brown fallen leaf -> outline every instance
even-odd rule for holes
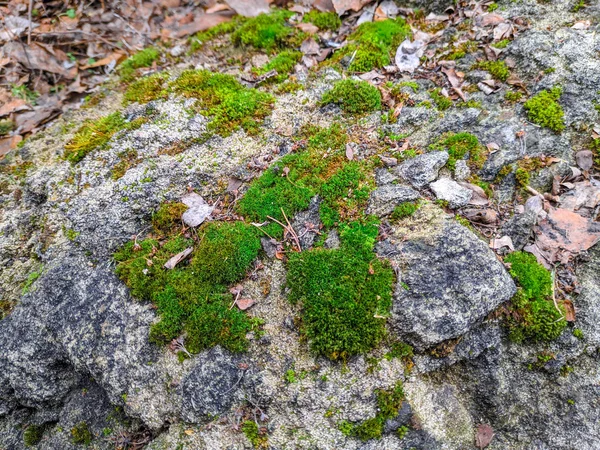
[[[5,54],[29,69],[40,70],[58,74],[68,79],[74,79],[77,74],[77,68],[66,69],[63,64],[66,60],[60,61],[43,47],[35,43],[30,46],[19,42],[10,42],[3,47]]]
[[[346,151],[345,153],[348,160],[353,160],[354,158],[354,152],[352,147],[350,144],[346,144]]]
[[[475,437],[475,444],[477,448],[482,449],[487,447],[491,442],[494,436],[494,432],[491,426],[487,424],[478,425]]]
[[[165,263],[163,267],[167,269],[174,269],[177,264],[184,260],[187,256],[191,254],[193,250],[193,247],[188,247],[183,251],[177,254],[172,257]]]
[[[236,300],[236,304],[240,310],[244,311],[245,310],[246,310],[255,304],[255,300],[248,298],[244,298]]]
[[[99,67],[111,64],[114,60],[117,63],[126,58],[126,54],[119,52],[113,52],[107,56],[98,60],[91,64],[80,66],[81,70],[86,70],[92,68]]]
[[[191,23],[177,27],[174,31],[174,36],[180,38],[211,28],[223,22],[231,20],[232,15],[226,12],[215,14],[205,14],[198,17]]]
[[[303,41],[300,48],[301,52],[305,54],[306,55],[316,55],[320,54],[320,46],[311,36]]]
[[[488,26],[493,25],[497,25],[505,22],[505,18],[497,14],[493,13],[489,13],[482,16],[481,16],[479,21],[478,22],[479,26],[485,27]]]
[[[488,205],[489,201],[487,196],[482,188],[476,185],[466,182],[459,182],[458,184],[465,188],[469,189],[473,193],[469,204],[479,206],[483,206]]]
[[[566,299],[561,301],[562,306],[564,307],[565,315],[565,320],[568,322],[574,322],[576,319],[575,309],[573,304],[570,300]]]
[[[361,10],[367,4],[372,2],[372,0],[332,0],[333,6],[338,15],[342,16],[341,15],[350,10],[356,12]]]
[[[316,26],[311,23],[302,22],[302,23],[297,24],[296,27],[302,31],[310,35],[316,34],[319,30],[317,26]]]
[[[472,222],[487,224],[494,224],[498,222],[498,215],[494,210],[490,209],[467,209],[462,211],[461,210],[461,214],[468,218]]]
[[[3,157],[16,147],[17,145],[23,138],[19,135],[9,137],[0,139],[0,159]]]
[[[240,15],[246,17],[255,17],[262,13],[268,13],[270,9],[268,0],[224,0],[228,5]]]
[[[380,158],[386,167],[392,167],[397,166],[398,162],[397,158],[392,157],[388,157],[380,155]]]
[[[12,113],[27,110],[31,110],[32,108],[28,103],[21,99],[15,99],[1,106],[0,107],[0,117],[8,115]]]

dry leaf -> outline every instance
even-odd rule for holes
[[[269,13],[270,9],[269,6],[269,2],[266,0],[224,0],[228,5],[240,15],[246,17],[255,17],[262,13]]]
[[[503,247],[507,247],[512,251],[516,250],[515,249],[512,240],[510,236],[504,236],[501,238],[492,238],[490,242],[490,248],[494,249],[495,250],[501,249]]]
[[[231,15],[224,13],[219,14],[207,14],[201,15],[192,22],[188,24],[179,26],[174,31],[174,36],[180,38],[211,28],[223,22],[231,20]]]
[[[200,195],[192,192],[182,197],[181,202],[185,204],[189,208],[182,214],[182,219],[185,224],[191,227],[196,227],[205,221],[214,210],[214,206],[208,205]]]
[[[236,300],[236,304],[240,310],[244,311],[251,307],[256,302],[252,299],[247,298],[245,299],[240,299]]]
[[[574,322],[576,319],[575,309],[573,304],[570,300],[566,299],[560,302],[564,308],[565,314],[565,320],[568,322]]]
[[[487,424],[480,424],[477,428],[475,439],[475,444],[477,448],[482,449],[487,447],[491,442],[494,436],[493,430],[491,426]]]
[[[67,61],[60,61],[43,47],[35,43],[30,46],[19,42],[10,42],[3,47],[5,54],[29,69],[40,70],[58,74],[69,79],[74,79],[77,74],[77,68],[66,69],[63,63]]]
[[[303,22],[296,25],[296,27],[300,29],[302,31],[310,35],[315,34],[319,31],[318,27],[312,24],[313,23],[307,23]]]
[[[306,39],[302,42],[300,49],[303,54],[307,55],[316,55],[320,54],[320,47],[318,43],[311,37]]]
[[[24,100],[20,99],[15,99],[1,106],[0,107],[0,117],[8,115],[12,113],[27,110],[33,109]]]
[[[583,150],[576,153],[575,157],[577,164],[582,170],[586,171],[590,170],[593,166],[593,155],[592,151],[588,150]]]
[[[338,15],[342,15],[347,11],[351,10],[356,12],[361,10],[366,4],[371,3],[372,0],[332,0],[333,6]]]
[[[488,13],[481,16],[479,22],[478,20],[479,26],[480,26],[484,27],[492,25],[497,25],[505,22],[505,18],[497,14],[492,13]]]
[[[177,264],[182,261],[189,255],[193,252],[193,247],[188,247],[190,248],[187,248],[183,251],[177,254],[172,257],[165,263],[163,267],[167,269],[174,269]]]
[[[10,137],[0,139],[0,158],[9,153],[12,149],[16,148],[17,144],[23,139],[20,135],[15,135]]]
[[[354,152],[351,145],[350,144],[346,144],[346,153],[345,153],[348,160],[353,160],[354,158]]]

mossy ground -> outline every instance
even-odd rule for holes
[[[509,272],[515,279],[519,286],[517,293],[511,302],[511,308],[512,314],[509,315],[508,324],[511,339],[517,342],[521,342],[525,340],[538,341],[547,341],[555,339],[561,334],[566,325],[564,318],[564,311],[558,311],[552,299],[552,276],[542,265],[538,263],[534,255],[523,252],[514,252],[505,257],[504,262],[510,264]]]
[[[322,104],[334,103],[339,105],[343,111],[352,114],[363,114],[379,110],[381,109],[381,94],[377,88],[365,81],[347,79],[336,82],[333,88],[325,93],[322,98]]]
[[[260,242],[256,228],[241,222],[212,222],[198,231],[202,237],[199,244],[177,235],[162,244],[151,238],[138,243],[130,242],[115,254],[117,273],[129,287],[133,296],[145,300],[150,300],[156,305],[160,321],[151,327],[150,339],[159,344],[167,343],[185,331],[187,336],[185,341],[188,351],[195,353],[218,344],[232,351],[244,351],[247,346],[246,335],[256,324],[237,308],[231,308],[233,299],[227,288],[244,277],[260,250]],[[154,215],[155,232],[161,234],[170,229],[176,215],[181,209],[178,204],[169,204]],[[163,267],[166,260],[189,247],[195,248],[188,260],[181,262],[176,268],[168,270]]]
[[[284,81],[288,78],[289,74],[294,68],[296,64],[302,58],[302,52],[290,50],[285,50],[280,53],[263,66],[255,69],[254,72],[257,75],[262,75],[273,70],[277,71],[277,75],[265,81],[273,83],[279,83]]]
[[[397,19],[387,19],[382,21],[362,23],[348,38],[350,43],[334,55],[332,62],[340,62],[345,56],[352,59],[347,69],[351,72],[367,72],[373,69],[382,67],[389,65],[398,46],[405,39],[411,36],[410,26],[401,18]]]
[[[472,67],[475,69],[479,69],[484,70],[490,73],[494,79],[504,82],[509,78],[510,72],[505,62],[500,60],[495,61],[480,61]]]
[[[124,103],[125,105],[136,102],[139,103],[147,103],[154,100],[161,99],[165,99],[169,96],[169,91],[166,86],[167,75],[163,73],[157,73],[137,80],[129,85],[124,95]]]
[[[11,132],[14,128],[14,124],[12,120],[4,119],[5,120],[0,120],[0,136],[3,136]]]
[[[558,101],[563,93],[561,87],[555,87],[549,90],[544,90],[534,96],[525,102],[523,106],[527,112],[528,119],[532,122],[552,130],[559,133],[564,130],[565,126],[564,121],[564,112]]]
[[[450,170],[455,171],[457,160],[466,159],[469,166],[473,171],[477,171],[482,168],[486,158],[484,148],[479,142],[476,136],[466,132],[448,133],[442,136],[438,142],[430,146],[432,150],[446,150],[449,155],[446,165]]]
[[[444,111],[451,107],[453,103],[451,99],[445,96],[441,93],[441,89],[437,88],[429,91],[430,98],[432,99],[436,106],[439,111]]]
[[[42,439],[44,431],[44,427],[39,425],[30,425],[23,431],[23,442],[27,447],[31,447],[37,445]]]
[[[381,261],[374,256],[373,249],[378,231],[377,223],[368,219],[365,223],[353,222],[340,228],[341,247],[337,249],[316,249],[290,255],[287,282],[291,290],[288,298],[293,302],[300,302],[302,310],[301,314],[302,332],[308,340],[313,351],[333,359],[346,359],[350,356],[366,352],[378,345],[385,335],[385,319],[389,312],[394,274],[388,263]]]
[[[411,216],[419,209],[420,205],[420,201],[415,201],[413,202],[404,202],[395,207],[390,217],[390,219],[394,222],[404,219]]]
[[[170,85],[174,92],[189,98],[195,98],[199,100],[198,109],[204,114],[212,118],[208,126],[212,130],[224,136],[228,135],[240,127],[249,133],[256,133],[263,119],[270,114],[274,100],[270,94],[242,86],[233,76],[224,74],[214,73],[204,70],[187,70]]]
[[[239,45],[249,46],[269,52],[273,52],[279,49],[285,49],[290,47],[294,47],[301,42],[303,33],[296,29],[288,25],[287,21],[294,13],[284,10],[276,10],[268,14],[261,14],[256,17],[243,21],[239,27],[232,32],[231,39],[234,44]]]
[[[118,66],[117,71],[123,82],[128,82],[133,80],[137,69],[151,66],[160,56],[158,49],[150,47],[143,50],[129,57]]]
[[[121,112],[116,112],[95,121],[88,121],[78,130],[73,138],[65,147],[64,158],[74,164],[78,163],[90,152],[107,144],[114,134],[122,130],[131,130],[139,127],[147,120],[144,118],[139,118],[128,122]]]
[[[313,10],[303,16],[303,22],[307,23],[311,23],[319,28],[319,30],[329,30],[334,31],[338,29],[341,25],[341,20],[338,15],[334,12],[324,12]]]
[[[93,435],[90,430],[88,424],[85,422],[80,422],[74,426],[71,430],[71,435],[73,443],[78,444],[86,445],[90,445],[93,439]]]
[[[268,442],[267,436],[262,434],[259,427],[255,421],[251,420],[246,420],[242,425],[241,429],[254,448],[267,448]]]

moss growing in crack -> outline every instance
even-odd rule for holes
[[[498,80],[503,82],[507,80],[510,75],[510,72],[505,62],[501,60],[495,61],[481,61],[477,63],[472,67],[475,69],[479,69],[484,70],[490,73],[494,79]]]
[[[144,118],[139,118],[129,122],[120,112],[116,112],[95,121],[87,121],[77,132],[71,141],[65,147],[64,158],[74,164],[78,163],[90,152],[107,144],[114,134],[121,130],[132,130],[140,127],[147,120]]]
[[[364,223],[354,222],[341,227],[340,233],[341,247],[333,250],[317,249],[289,255],[287,282],[291,290],[289,298],[293,303],[300,302],[302,306],[301,318],[303,335],[307,338],[313,351],[334,360],[344,360],[353,355],[364,353],[377,346],[385,334],[385,319],[391,306],[391,296],[394,274],[388,263],[381,261],[374,256],[373,249],[378,231],[377,223],[369,219]]]
[[[212,117],[208,125],[209,129],[213,130],[222,135],[227,136],[240,127],[249,133],[256,133],[262,120],[270,114],[274,100],[271,95],[254,89],[242,86],[233,76],[224,74],[214,73],[204,70],[189,70],[184,72],[171,85],[174,92],[189,98],[195,98],[199,100],[198,107],[202,113]]]
[[[203,237],[187,260],[180,263],[173,269],[168,270],[163,267],[168,259],[194,245],[193,241],[179,237],[171,238],[162,245],[154,239],[147,239],[139,243],[129,242],[114,255],[117,263],[116,273],[129,287],[133,296],[151,301],[156,305],[160,321],[151,327],[149,339],[158,344],[166,344],[185,331],[186,335],[185,345],[190,353],[197,353],[218,344],[234,352],[244,351],[247,347],[246,334],[258,324],[236,308],[231,308],[233,299],[227,288],[232,284],[242,279],[260,250],[260,241],[255,228],[240,222],[211,222],[198,231]]]
[[[511,41],[508,39],[504,39],[497,42],[490,44],[494,47],[499,49],[503,49],[507,47],[510,43]]]
[[[44,427],[40,425],[30,425],[23,431],[23,443],[28,447],[34,446],[38,444],[42,439],[44,431]]]
[[[322,104],[328,104],[333,103],[337,104],[346,112],[352,114],[362,114],[372,112],[381,109],[381,94],[378,89],[367,82],[349,79],[347,79],[336,82],[333,88],[325,93],[322,98]]]
[[[112,168],[112,179],[117,180],[121,178],[129,169],[140,161],[137,151],[134,149],[129,149],[117,154],[122,159]]]
[[[303,16],[303,22],[307,23],[311,23],[317,27],[322,31],[327,30],[336,31],[341,25],[341,20],[336,12],[324,12],[313,10]]]
[[[254,448],[266,448],[268,444],[268,440],[266,435],[262,434],[260,429],[256,422],[252,420],[246,420],[241,427],[243,432]]]
[[[510,90],[506,92],[504,97],[507,102],[515,103],[520,101],[521,99],[523,94],[519,91],[510,91]]]
[[[445,96],[441,93],[441,89],[437,88],[429,91],[429,95],[435,104],[438,110],[444,111],[451,107],[453,103],[451,99]]]
[[[456,167],[456,161],[467,158],[467,163],[472,170],[476,171],[482,168],[485,161],[485,152],[483,147],[479,142],[476,136],[466,132],[458,133],[447,133],[436,143],[430,146],[432,150],[445,150],[449,153],[449,158],[446,165],[450,170],[454,171]]]
[[[415,201],[413,202],[403,202],[395,207],[390,217],[392,221],[397,222],[405,218],[410,217],[418,210],[421,205],[419,201]]]
[[[395,386],[388,390],[384,390],[380,389],[376,390],[378,411],[375,417],[366,420],[358,424],[352,424],[343,420],[343,428],[342,432],[348,436],[353,436],[365,441],[373,439],[379,439],[383,436],[384,426],[386,421],[395,417],[400,409],[404,400],[404,394],[402,382],[398,381]]]
[[[285,81],[288,77],[289,73],[293,70],[296,64],[302,58],[302,52],[286,50],[280,53],[263,66],[254,70],[255,75],[262,75],[272,70],[276,70],[277,75],[268,79],[267,81],[278,83]]]
[[[534,96],[525,102],[523,106],[527,112],[528,119],[532,122],[552,130],[559,133],[564,130],[565,126],[564,121],[564,112],[561,106],[558,102],[563,90],[559,87],[555,87],[549,90],[544,90]]]
[[[13,121],[7,119],[5,120],[0,120],[0,136],[2,136],[6,135],[11,132],[14,128],[14,124]]]
[[[136,70],[140,68],[149,67],[159,58],[160,52],[155,48],[149,47],[129,57],[118,66],[117,72],[120,76],[122,81],[128,82],[133,80]]]
[[[88,425],[86,422],[80,422],[74,426],[71,430],[71,435],[73,443],[87,445],[91,444],[93,437]]]
[[[161,99],[167,99],[169,92],[165,85],[168,75],[161,73],[157,73],[140,79],[135,81],[129,85],[124,95],[124,106],[134,102],[141,103],[147,103],[154,100]]]
[[[517,342],[521,342],[525,340],[540,341],[547,341],[555,339],[561,334],[566,325],[563,308],[559,306],[560,312],[556,307],[552,299],[552,278],[549,272],[542,265],[538,263],[534,255],[523,252],[514,252],[505,257],[504,261],[510,264],[509,272],[517,282],[519,286],[518,291],[511,301],[511,312],[508,316],[507,322],[511,339]]]
[[[171,234],[182,225],[181,216],[188,208],[185,204],[177,202],[163,202],[152,216],[152,225],[155,233],[160,236],[166,236]]]
[[[360,217],[373,185],[370,161],[362,162],[348,161],[345,155],[346,134],[338,123],[329,128],[308,127],[303,130],[302,136],[306,138],[306,146],[304,150],[286,155],[254,181],[245,195],[238,203],[238,213],[255,222],[263,222],[272,217],[280,221],[285,221],[282,209],[289,219],[297,212],[307,208],[312,197],[319,194],[323,200],[320,213],[322,221],[328,226],[332,226],[338,221]],[[272,235],[281,235],[282,231],[280,225],[272,224],[265,230]]]
[[[285,10],[277,10],[267,14],[261,14],[256,17],[245,20],[231,35],[232,42],[237,45],[245,45],[271,52],[277,49],[288,47],[292,39],[301,33],[298,30],[288,25],[287,20],[295,13]]]
[[[354,72],[367,72],[373,69],[382,67],[390,64],[398,46],[402,41],[411,35],[410,26],[402,19],[386,19],[386,20],[374,22],[367,22],[360,25],[355,32],[348,37],[349,44],[335,54],[331,61],[335,63],[345,57],[352,58],[347,70]]]

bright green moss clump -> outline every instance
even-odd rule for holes
[[[257,75],[262,75],[272,70],[276,71],[278,75],[266,81],[279,83],[287,79],[289,74],[294,68],[296,64],[302,58],[302,53],[298,51],[293,51],[287,50],[280,53],[263,66],[254,70]]]
[[[347,69],[352,72],[367,72],[373,69],[382,67],[390,64],[398,46],[405,39],[411,35],[410,27],[402,18],[397,19],[387,19],[383,21],[371,22],[367,22],[360,25],[355,32],[348,37],[350,44],[343,48],[334,55],[333,61],[338,62],[345,57],[353,58]]]
[[[152,225],[155,232],[160,235],[163,236],[170,234],[182,225],[181,218],[182,214],[189,208],[185,204],[177,202],[164,202],[152,216]]]
[[[391,296],[394,279],[394,273],[387,262],[382,262],[374,256],[373,249],[378,231],[377,223],[368,220],[365,224],[356,222],[340,227],[341,247],[333,250],[317,249],[291,254],[289,259],[287,282],[291,290],[289,298],[293,303],[302,302],[302,332],[308,340],[313,351],[335,360],[366,352],[375,347],[385,335],[385,319],[391,306]]]
[[[432,145],[430,149],[439,150],[445,150],[449,153],[449,158],[446,165],[450,170],[454,171],[456,166],[456,161],[467,158],[469,167],[473,170],[480,170],[485,162],[485,152],[478,140],[476,136],[466,132],[459,133],[449,133],[444,135],[437,143]]]
[[[92,442],[93,436],[91,432],[87,423],[85,422],[81,422],[73,427],[71,430],[71,435],[73,443],[78,444],[88,445]]]
[[[442,111],[446,110],[452,106],[452,100],[441,93],[441,89],[437,88],[429,91],[430,98],[433,100],[438,110]]]
[[[246,20],[231,35],[232,42],[237,45],[245,45],[270,52],[280,48],[287,47],[291,38],[300,32],[287,24],[287,20],[295,13],[284,10],[277,10],[268,14],[261,14],[256,17]]]
[[[512,312],[509,316],[508,323],[511,339],[519,343],[524,340],[541,341],[547,341],[555,339],[561,334],[566,325],[564,318],[564,311],[559,312],[556,308],[552,299],[552,279],[550,274],[542,265],[538,263],[534,255],[523,252],[514,252],[505,257],[504,262],[511,264],[509,271],[519,285],[517,293],[512,300]]]
[[[256,422],[252,420],[246,420],[242,425],[242,430],[254,448],[265,448],[268,442],[267,437],[262,434]]]
[[[500,60],[495,61],[481,61],[474,65],[473,68],[480,69],[484,70],[490,73],[494,79],[498,80],[503,82],[507,80],[510,75],[510,72],[505,62]]]
[[[124,99],[123,103],[126,105],[134,102],[141,103],[147,103],[154,100],[161,99],[167,99],[169,92],[165,85],[167,75],[163,73],[158,73],[147,77],[144,77],[135,81],[129,85],[124,95]]]
[[[378,89],[365,81],[346,79],[335,83],[334,87],[323,95],[322,104],[327,104],[332,103],[339,104],[343,111],[353,114],[361,114],[375,111],[381,109],[381,95]]]
[[[419,209],[420,205],[420,201],[416,201],[412,202],[404,202],[396,206],[390,217],[392,221],[398,221],[411,216]]]
[[[527,112],[528,118],[532,122],[552,130],[559,133],[564,130],[564,111],[558,102],[563,90],[559,87],[555,87],[549,90],[544,90],[528,100],[524,103],[524,107]]]
[[[133,80],[135,71],[140,68],[149,67],[159,58],[160,52],[156,49],[151,47],[143,50],[131,56],[121,63],[117,69],[117,71],[123,81],[128,82]]]
[[[202,113],[212,117],[209,128],[224,136],[228,135],[240,127],[249,133],[256,133],[262,120],[270,114],[274,100],[271,95],[254,89],[242,86],[233,76],[224,74],[214,73],[204,70],[189,70],[184,72],[171,85],[172,89],[177,93],[187,97],[199,99],[198,107]]]
[[[147,119],[141,118],[128,122],[120,112],[116,112],[95,121],[87,121],[77,132],[71,141],[65,147],[64,158],[74,164],[78,163],[89,153],[95,149],[104,146],[112,137],[116,133],[121,130],[132,130],[140,127]]]
[[[340,125],[336,124],[326,130],[311,126],[305,129],[303,135],[307,137],[305,149],[285,156],[254,181],[244,196],[238,203],[238,212],[248,220],[261,223],[272,217],[280,221],[285,221],[282,209],[290,220],[295,213],[307,208],[311,198],[318,194],[322,197],[321,210],[321,219],[326,226],[332,226],[340,220],[347,220],[361,215],[373,185],[369,162],[348,161],[345,155],[345,147],[347,137]],[[272,224],[265,229],[270,235],[281,235],[282,231],[280,225]]]
[[[240,222],[212,222],[198,231],[204,238],[197,244],[182,237],[173,238],[162,245],[157,240],[147,239],[138,243],[130,242],[114,255],[117,263],[116,272],[129,287],[133,296],[146,300],[151,300],[156,306],[161,320],[151,327],[150,339],[157,344],[166,344],[185,331],[187,335],[185,343],[188,352],[195,353],[219,344],[232,351],[244,351],[248,345],[245,336],[255,325],[245,314],[236,308],[231,308],[234,300],[228,290],[228,286],[242,279],[260,250],[260,240],[254,227]],[[163,267],[166,261],[176,254],[195,245],[194,251],[187,260],[168,270]],[[166,216],[172,216],[168,210]]]
[[[343,433],[349,436],[353,436],[365,441],[372,439],[379,439],[383,436],[384,426],[386,421],[395,417],[400,409],[404,400],[404,395],[402,382],[398,381],[393,388],[386,390],[378,389],[376,391],[378,411],[375,417],[366,420],[359,424],[354,424],[344,421],[341,428]]]
[[[315,10],[313,10],[303,16],[303,22],[311,23],[317,27],[321,30],[329,30],[334,31],[338,29],[341,25],[341,20],[338,15],[334,12],[322,12]]]
[[[231,21],[223,22],[207,30],[199,32],[189,39],[191,52],[199,51],[205,43],[225,34],[231,33],[247,20],[243,16],[235,15]]]
[[[27,446],[33,446],[38,444],[42,440],[44,429],[44,427],[39,425],[30,425],[23,431],[23,443]]]

